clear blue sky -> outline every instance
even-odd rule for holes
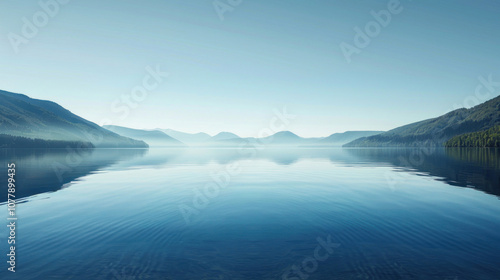
[[[358,54],[353,55],[351,63],[347,62],[339,46],[343,42],[353,44],[356,26],[362,28],[374,18],[369,12],[387,9],[388,1],[246,0],[219,19],[211,0],[112,1],[74,0],[60,7],[60,11],[15,53],[8,34],[22,35],[23,17],[31,21],[34,14],[42,9],[36,0],[1,0],[0,8],[0,89],[23,93],[35,98],[52,100],[81,116],[97,123],[106,118],[115,124],[139,128],[169,128],[190,132],[204,131],[212,134],[228,130],[243,136],[253,136],[270,122],[273,109],[285,106],[297,116],[288,129],[302,136],[323,136],[348,130],[387,130],[398,126],[443,114],[473,95],[479,76],[493,75],[493,79],[500,81],[500,1],[401,1],[402,12],[393,15],[390,23]],[[111,104],[123,95],[129,95],[135,86],[141,85],[148,65],[168,71],[171,75],[156,88],[125,118],[111,109]]]

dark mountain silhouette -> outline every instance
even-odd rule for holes
[[[378,147],[401,146],[443,146],[446,141],[455,136],[462,134],[486,130],[494,127],[500,124],[500,96],[498,96],[486,102],[469,109],[458,109],[439,117],[418,122],[399,127],[381,134],[362,138],[353,141],[345,145],[347,147]]]
[[[8,92],[0,90],[0,133],[15,136],[48,140],[73,141],[90,142],[96,147],[138,147],[143,148],[148,147],[146,143],[118,135],[72,113],[54,102],[42,100],[33,99],[25,95]]]
[[[49,149],[56,148],[72,148],[76,149],[81,148],[85,149],[88,148],[93,148],[95,147],[91,142],[72,141],[50,140],[36,139],[18,136],[13,136],[4,134],[0,134],[0,148],[24,148],[28,147],[33,148]]]
[[[500,126],[496,126],[487,130],[458,135],[453,137],[445,143],[446,148],[447,147],[500,147]]]

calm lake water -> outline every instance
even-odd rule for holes
[[[500,151],[493,149],[282,149],[200,149],[104,149],[72,152],[63,150],[0,150],[2,188],[0,211],[4,225],[0,227],[0,247],[3,257],[0,279],[113,279],[120,280],[143,279],[258,279],[438,279],[443,280],[500,279]],[[17,196],[16,273],[7,272],[8,237],[7,218],[7,165],[10,161],[16,164]]]

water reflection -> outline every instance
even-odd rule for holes
[[[307,159],[323,159],[345,166],[394,166],[405,172],[436,177],[450,185],[475,188],[490,194],[500,195],[500,149],[490,149],[455,148],[449,149],[430,148],[412,149],[344,149],[338,148],[328,149],[308,148],[300,149],[255,149],[194,148],[190,149],[94,149],[75,152],[62,149],[45,150],[33,149],[0,149],[0,159],[5,169],[8,162],[14,162],[17,166],[17,198],[23,198],[42,193],[57,191],[79,178],[106,168],[117,170],[132,168],[159,168],[183,165],[205,165],[210,163],[225,164],[243,160],[266,160],[281,165],[291,165]],[[0,203],[6,202],[6,193],[1,192]],[[6,181],[6,169],[0,176],[0,180]]]
[[[59,150],[49,151],[13,150],[2,154],[2,165],[13,160],[17,165],[18,191],[23,197],[70,187],[18,206],[21,228],[19,232],[19,272],[8,279],[280,279],[291,269],[313,254],[320,238],[332,237],[333,242],[340,244],[325,261],[318,263],[318,269],[307,275],[309,279],[492,279],[500,272],[495,262],[499,257],[500,206],[497,197],[446,185],[438,181],[471,184],[489,193],[495,193],[498,186],[498,155],[496,151],[475,150],[363,149],[160,149],[140,150],[98,149],[74,154]],[[207,196],[206,187],[213,174],[238,161],[243,171],[232,178],[229,185]],[[408,180],[396,191],[388,188],[384,176],[385,172],[401,174],[415,180]],[[193,207],[192,222],[186,223],[180,206]],[[7,243],[3,241],[0,250],[7,251]],[[2,227],[0,235],[7,236],[6,227]],[[2,205],[2,213],[7,214],[7,205]],[[289,275],[289,279],[301,279],[298,275]]]
[[[87,175],[119,162],[142,156],[148,151],[144,149],[88,149],[76,150],[54,149],[0,149],[0,159],[3,169],[0,175],[1,182],[7,182],[7,163],[16,163],[16,199],[20,199],[42,193],[58,191],[69,183]],[[7,192],[0,192],[0,203],[7,201]]]
[[[400,168],[401,171],[436,177],[437,179],[445,182],[449,185],[474,188],[496,196],[500,196],[500,150],[495,148],[429,148],[401,149],[396,148],[392,149],[344,149],[349,153],[355,157],[372,162],[376,165],[385,163]]]

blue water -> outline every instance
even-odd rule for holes
[[[2,166],[0,179],[5,182],[8,162],[16,162],[17,196],[16,273],[7,271],[7,226],[0,226],[0,247],[3,257],[0,273],[1,279],[113,279],[120,280],[143,279],[384,279],[500,279],[500,151],[488,149],[423,150],[407,149],[277,149],[276,150],[200,149],[105,150],[71,151],[2,150],[0,157]],[[6,182],[2,185],[0,214],[7,225]]]

